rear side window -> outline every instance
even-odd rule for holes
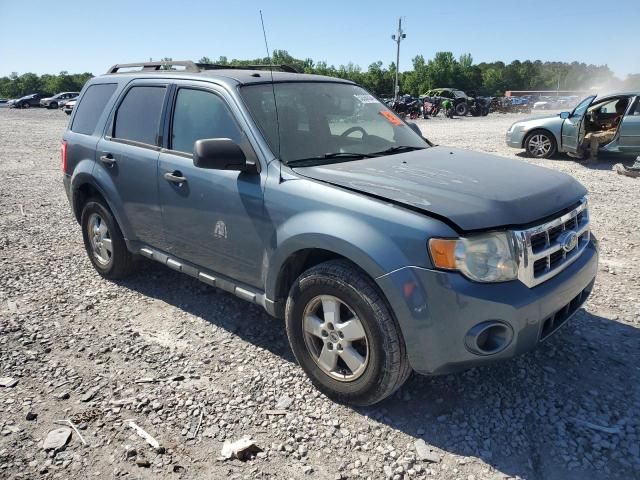
[[[240,144],[242,135],[231,113],[222,99],[213,93],[200,90],[181,88],[178,92],[175,104],[172,126],[171,148],[176,151],[192,153],[195,141],[200,139],[219,138],[228,138]]]
[[[157,145],[157,138],[162,108],[166,89],[161,86],[138,86],[130,89],[117,110],[114,123],[113,137],[126,140],[152,145]]]
[[[108,102],[116,89],[117,84],[98,84],[89,86],[83,97],[81,102],[77,105],[71,131],[82,134],[89,135],[93,134],[99,118]]]

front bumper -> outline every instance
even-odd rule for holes
[[[522,148],[523,146],[524,137],[527,131],[515,129],[515,130],[506,132],[506,138],[505,138],[507,146],[514,148]]]
[[[597,272],[598,254],[594,243],[590,242],[580,257],[564,271],[544,283],[530,289],[519,281],[489,284],[472,282],[459,274],[432,270],[418,267],[406,267],[380,277],[376,281],[386,296],[400,325],[406,345],[410,364],[415,371],[425,374],[444,374],[516,356],[532,349],[564,323],[584,302],[592,290]],[[480,323],[494,319],[511,327],[513,336],[508,346],[499,352],[491,355],[481,355],[470,352],[465,343],[465,338],[470,329]]]

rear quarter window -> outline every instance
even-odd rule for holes
[[[101,114],[117,88],[117,84],[113,83],[107,84],[97,84],[89,86],[82,99],[76,107],[76,111],[71,128],[72,132],[88,135],[93,134]]]

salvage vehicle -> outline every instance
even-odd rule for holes
[[[40,106],[45,107],[49,109],[56,109],[64,102],[73,98],[76,98],[79,94],[79,92],[62,92],[50,97],[44,98],[40,100]]]
[[[558,152],[567,153],[573,156],[582,156],[582,146],[586,133],[596,132],[612,128],[611,121],[616,115],[615,106],[620,99],[626,102],[626,107],[612,140],[600,146],[599,151],[604,153],[629,155],[640,153],[640,92],[632,92],[598,97],[594,94],[582,100],[571,112],[562,112],[556,115],[521,120],[511,125],[506,135],[507,146],[525,150],[528,155],[535,158],[549,158]]]
[[[121,279],[136,269],[136,258],[145,257],[258,305],[283,321],[296,360],[317,388],[335,401],[367,406],[388,397],[403,384],[412,371],[434,376],[508,359],[532,349],[559,329],[585,302],[593,288],[599,258],[591,230],[586,188],[568,175],[518,161],[433,144],[363,88],[347,80],[315,75],[170,61],[112,66],[107,74],[90,79],[82,90],[61,144],[62,181],[73,212],[80,225],[86,251],[97,272],[106,279]]]
[[[25,108],[23,109],[39,106],[40,99],[43,98],[43,95],[39,93],[34,93],[9,102],[8,103],[9,108]]]
[[[452,88],[437,88],[428,91],[423,97],[438,97],[450,99],[454,105],[455,114],[459,116],[464,116],[470,113],[474,116],[486,116],[489,112],[489,104],[483,100],[468,96],[464,91]]]

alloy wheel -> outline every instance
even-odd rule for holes
[[[360,377],[366,369],[369,359],[369,349],[366,332],[361,321],[351,308],[339,298],[328,295],[322,295],[312,298],[305,308],[303,316],[303,327],[305,344],[313,360],[324,373],[337,380],[345,382],[353,381]]]
[[[546,135],[542,134],[534,134],[530,139],[527,145],[527,149],[531,155],[537,158],[541,158],[546,156],[551,151],[552,145],[551,141]]]
[[[113,255],[113,246],[109,230],[107,225],[103,218],[98,213],[92,213],[88,220],[88,233],[90,245],[95,259],[100,265],[105,266],[111,262]]]

